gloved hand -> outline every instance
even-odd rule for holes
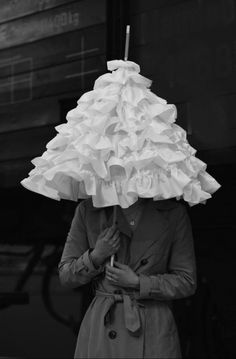
[[[107,258],[111,256],[117,252],[120,246],[120,233],[115,224],[110,227],[105,229],[98,237],[95,247],[91,253],[90,254],[92,260],[95,266],[98,266],[102,264]]]
[[[115,267],[112,267],[108,264],[106,264],[106,278],[114,285],[116,285],[122,287],[128,287],[138,289],[139,287],[139,276],[127,265],[115,261],[114,263]]]

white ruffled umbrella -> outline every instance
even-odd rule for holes
[[[178,199],[182,198],[192,206],[199,203],[205,203],[221,185],[206,171],[207,164],[195,157],[196,151],[187,141],[186,131],[175,123],[177,116],[176,106],[150,92],[151,81],[139,74],[140,66],[132,61],[114,60],[107,63],[108,69],[112,72],[100,76],[95,82],[93,90],[82,95],[77,103],[77,107],[67,113],[67,122],[56,127],[58,134],[46,145],[46,152],[31,161],[35,167],[21,183],[26,188],[55,200],[66,199],[76,201],[80,198],[92,197],[94,207],[102,207],[119,205],[123,208],[127,208],[137,201],[138,197],[160,200],[176,197]],[[126,60],[128,51],[128,41],[126,41]]]
[[[175,123],[177,116],[176,106],[159,97],[150,91],[151,81],[139,74],[140,68],[138,64],[127,60],[128,54],[129,27],[127,30],[125,60],[114,60],[107,63],[108,68],[111,72],[100,76],[95,82],[93,90],[82,95],[77,103],[77,107],[68,112],[65,123],[55,127],[58,133],[46,146],[46,152],[31,161],[35,167],[21,183],[25,188],[56,200],[65,199],[76,201],[81,198],[92,197],[94,207],[119,206],[126,209],[140,198],[153,198],[154,201],[172,198],[183,198],[191,206],[206,202],[216,190],[220,188],[220,184],[206,171],[207,165],[195,156],[196,151],[187,141],[186,131]]]

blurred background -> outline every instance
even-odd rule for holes
[[[78,98],[85,92],[91,90],[95,79],[106,71],[106,61],[112,59],[122,59],[124,55],[125,29],[127,24],[131,24],[131,38],[129,59],[140,64],[142,74],[153,80],[152,91],[177,106],[178,114],[177,123],[186,130],[190,144],[198,150],[197,157],[208,164],[208,171],[222,186],[205,205],[200,205],[189,208],[194,234],[198,271],[198,289],[195,296],[175,302],[175,314],[179,329],[184,358],[235,358],[236,326],[235,234],[236,140],[236,0],[59,0],[0,0],[0,7],[0,351],[0,357],[45,358],[72,358],[79,326],[86,304],[88,289],[63,290],[58,281],[57,267],[76,204],[68,201],[57,202],[26,190],[19,183],[33,167],[31,159],[43,153],[46,144],[56,133],[55,126],[66,121],[66,113],[76,106]]]

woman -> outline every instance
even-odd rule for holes
[[[117,208],[117,224],[112,226],[113,208],[94,208],[91,199],[80,202],[75,213],[59,266],[59,273],[62,284],[69,287],[79,287],[93,280],[96,288],[96,294],[89,307],[84,317],[80,328],[75,353],[75,358],[181,358],[181,352],[176,324],[171,309],[171,300],[192,295],[196,289],[196,272],[194,248],[190,221],[184,205],[174,200],[153,201],[152,199],[140,199],[128,209]],[[112,254],[116,255],[114,267],[110,266],[109,259]]]

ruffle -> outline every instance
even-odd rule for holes
[[[78,101],[76,108],[69,111],[66,117],[67,122],[55,127],[57,134],[46,146],[46,151],[39,157],[32,160],[34,168],[21,183],[26,188],[55,200],[66,199],[76,201],[80,198],[92,197],[94,207],[102,207],[117,205],[126,208],[136,202],[138,197],[147,198],[152,198],[156,201],[172,198],[182,198],[192,206],[199,203],[205,203],[220,186],[218,182],[206,172],[207,165],[195,156],[196,150],[188,143],[186,131],[175,123],[177,116],[176,106],[150,92],[151,81],[139,74],[140,66],[130,61],[115,60],[108,62],[108,69],[113,72],[101,76],[95,81],[94,89],[82,95]]]

